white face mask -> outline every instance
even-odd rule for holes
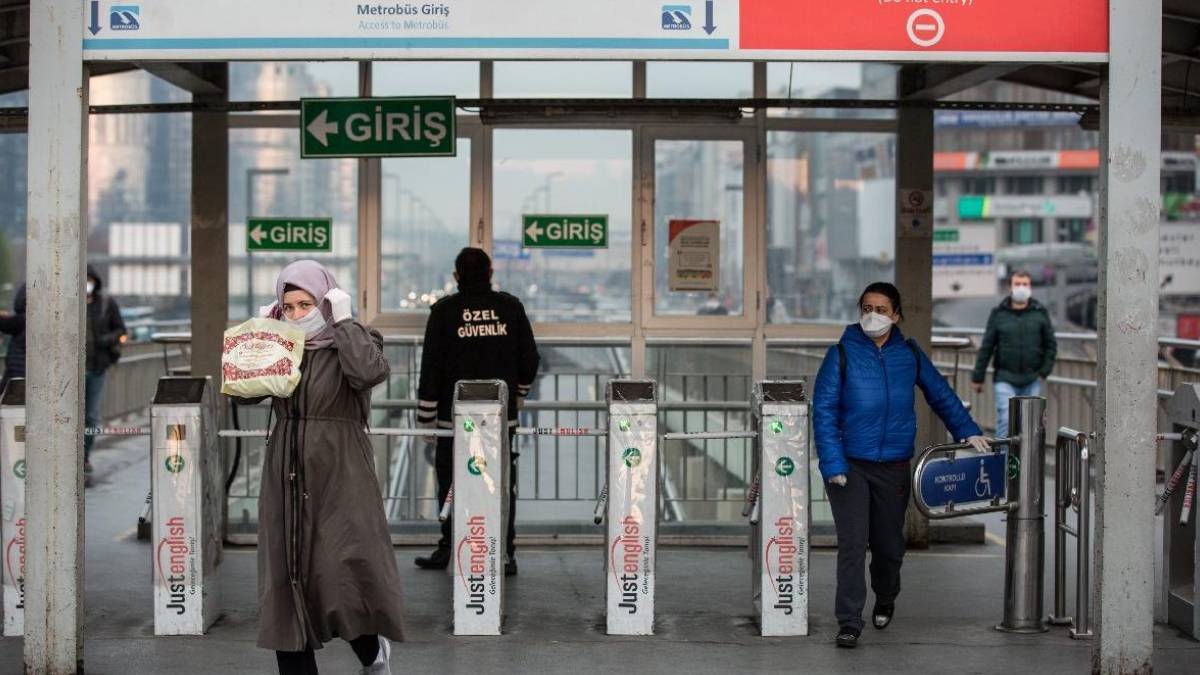
[[[319,332],[325,327],[326,322],[319,308],[313,308],[310,312],[300,319],[295,319],[285,318],[287,323],[306,332],[306,337],[311,338]]]
[[[1031,287],[1025,286],[1021,286],[1012,288],[1012,296],[1013,300],[1019,303],[1024,303],[1030,300],[1032,293]]]
[[[87,281],[85,285],[86,294],[91,295],[93,294],[95,288],[95,284],[91,281]]]
[[[872,338],[877,338],[886,334],[893,324],[893,320],[889,317],[873,312],[871,312],[861,317],[860,321],[860,325],[865,334]]]

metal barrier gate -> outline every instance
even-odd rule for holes
[[[1054,610],[1047,620],[1054,625],[1067,626],[1070,637],[1077,639],[1093,638],[1090,619],[1091,529],[1090,435],[1063,426],[1057,431],[1055,449],[1054,592]],[[1076,537],[1076,607],[1074,616],[1066,616],[1066,567],[1067,535]],[[1068,513],[1075,511],[1076,519],[1074,527],[1067,523]]]
[[[503,617],[509,485],[509,451],[507,409],[508,392],[504,381],[461,381],[456,383],[453,407],[454,447],[453,485],[457,488],[453,503],[454,512],[450,567],[453,575],[454,635],[500,635]]]
[[[1200,542],[1196,520],[1192,515],[1197,487],[1197,468],[1200,464],[1197,436],[1200,432],[1200,384],[1179,385],[1171,400],[1169,410],[1173,431],[1159,436],[1172,442],[1168,455],[1168,468],[1177,467],[1169,479],[1164,494],[1159,498],[1158,511],[1165,512],[1163,520],[1163,597],[1167,622],[1196,639],[1200,639]],[[1184,489],[1176,490],[1182,484]]]
[[[651,380],[611,380],[606,389],[609,414],[608,422],[607,515],[605,556],[606,582],[606,628],[609,635],[653,635],[658,512],[659,508],[659,473],[657,385]]]
[[[754,418],[756,433],[756,477],[751,492],[752,555],[753,561],[752,600],[763,636],[803,636],[809,633],[808,610],[809,581],[810,471],[808,439],[809,411],[802,380],[789,381],[766,381],[756,384],[754,394]]]
[[[211,379],[195,377],[164,377],[159,380],[151,411],[151,466],[154,617],[155,635],[202,635],[217,618],[219,611],[216,570],[222,559],[225,506],[225,476],[223,456],[217,438],[216,400]]]
[[[1044,451],[1045,437],[1044,416],[1046,399],[1039,397],[1013,397],[1010,404],[1010,429],[1018,432],[1006,439],[994,439],[993,453],[972,453],[964,459],[957,454],[969,449],[969,444],[936,445],[925,449],[918,458],[912,481],[917,509],[929,519],[944,519],[990,512],[1007,512],[1004,617],[996,629],[1009,632],[1034,633],[1047,631],[1043,613],[1044,591]],[[946,455],[941,459],[934,459],[934,455]]]
[[[0,569],[2,580],[0,591],[3,595],[3,636],[18,637],[24,634],[26,537],[25,477],[26,473],[25,448],[25,379],[10,380],[0,398],[0,490],[3,506],[0,522],[0,549],[3,553],[3,563]]]

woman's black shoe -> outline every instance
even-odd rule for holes
[[[861,632],[849,626],[845,626],[840,628],[835,640],[837,647],[851,649],[856,647],[860,633]]]
[[[887,627],[892,619],[894,612],[894,604],[883,605],[877,603],[873,611],[873,626],[877,629],[881,630]]]

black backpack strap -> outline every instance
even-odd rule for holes
[[[846,378],[847,359],[844,345],[840,341],[836,345],[838,353],[838,358],[840,378],[840,387],[844,390]]]
[[[922,362],[920,348],[913,338],[907,338],[906,343],[913,353],[916,363],[916,381],[919,382]]]

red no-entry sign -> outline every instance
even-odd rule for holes
[[[835,1],[741,0],[740,49],[745,50],[787,51],[952,52],[975,55],[979,61],[1010,60],[1015,53],[1039,54],[1041,60],[1060,53],[1066,61],[1094,55],[1101,61],[1108,50],[1108,0],[1073,0],[1069,2],[1047,2],[1043,0],[841,0]]]

